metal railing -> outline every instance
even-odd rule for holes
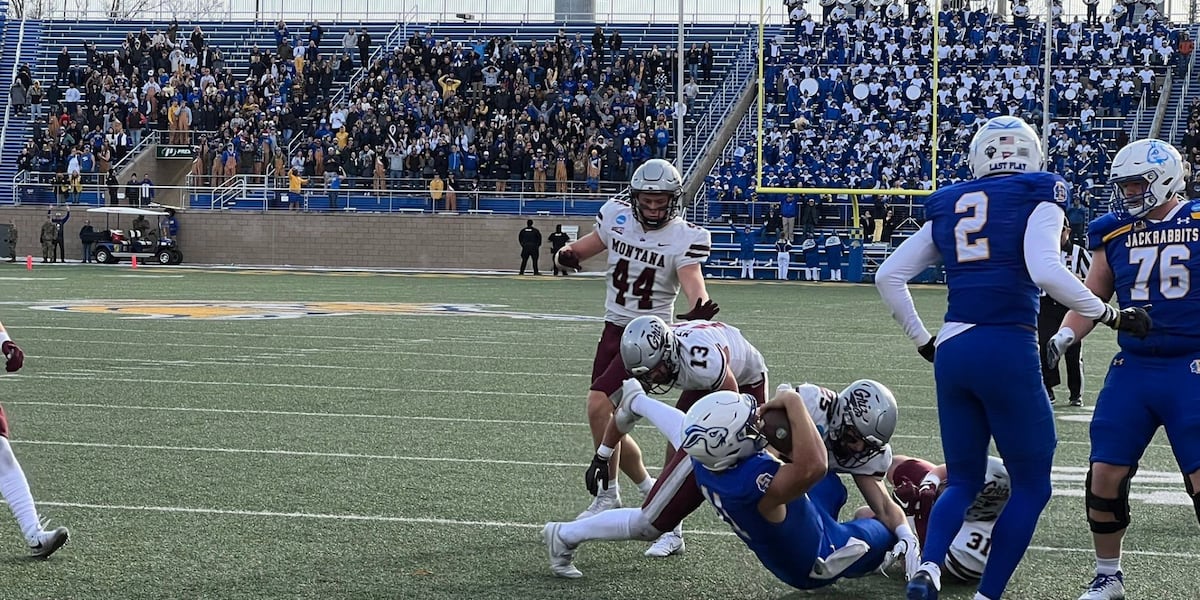
[[[125,167],[133,162],[141,152],[159,143],[160,134],[159,130],[151,130],[149,134],[143,134],[139,142],[132,148],[119,160],[113,163],[110,168],[119,175]]]
[[[691,127],[692,133],[684,142],[680,150],[684,179],[688,180],[705,149],[709,147],[745,89],[747,83],[756,71],[756,42],[748,39],[730,65],[720,86],[711,95],[704,111]]]
[[[1181,88],[1181,94],[1177,104],[1174,118],[1168,142],[1174,144],[1181,127],[1186,131],[1187,127],[1184,114],[1186,101],[1194,84],[1193,73],[1196,61],[1196,53],[1194,50],[1190,56],[1185,76]]]
[[[0,161],[10,160],[10,158],[3,155],[4,148],[7,137],[9,123],[12,112],[11,93],[5,102],[5,107],[3,119],[3,125],[0,129]],[[15,85],[21,60],[20,52],[24,42],[26,22],[25,19],[21,19],[19,27],[16,56],[14,56],[14,61],[11,76],[9,80]],[[10,25],[6,20],[5,29]],[[8,93],[7,87],[4,93]]]
[[[111,14],[111,3],[84,0],[79,2],[50,3],[44,8],[29,5],[30,17],[41,19],[87,20],[154,20],[166,22],[174,18],[182,20],[240,20],[260,22],[301,19],[344,22],[392,20],[407,10],[411,0],[344,0],[336,3],[320,0],[294,1],[229,0],[221,9],[211,10],[182,8],[179,3],[149,3],[146,8],[129,13]],[[582,12],[556,11],[554,0],[425,0],[420,5],[419,20],[426,22],[455,22],[460,14],[471,15],[467,21],[533,23],[673,23],[678,21],[678,0],[612,0],[596,4],[600,10]],[[690,23],[755,24],[759,21],[760,0],[689,0],[685,5],[684,20]],[[1191,2],[1172,2],[1164,5],[1164,16],[1178,22],[1189,22]],[[787,14],[782,2],[768,1],[766,19],[769,24],[787,23]],[[1087,8],[1082,0],[1064,0],[1063,17],[1067,23],[1074,16],[1084,17]],[[980,4],[992,14],[1006,18],[1010,11],[1008,0],[986,0]],[[819,0],[804,0],[804,6],[809,13],[819,18],[823,14]],[[1113,0],[1101,0],[1097,12],[1102,18],[1110,14]],[[1032,18],[1044,16],[1044,4],[1031,2]]]

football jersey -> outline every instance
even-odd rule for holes
[[[782,463],[764,451],[727,470],[718,472],[710,471],[698,462],[694,463],[694,475],[702,494],[767,569],[781,581],[797,588],[807,587],[809,577],[824,545],[824,528],[823,517],[805,495],[787,504],[786,518],[780,523],[772,523],[763,518],[758,509],[758,505]]]
[[[998,325],[1020,324],[1036,328],[1036,317],[1039,307],[1038,290],[1029,275],[1025,261],[1024,240],[1028,220],[1035,208],[1044,201],[1065,206],[1069,198],[1068,188],[1061,177],[1044,171],[1013,175],[993,176],[954,184],[936,191],[926,200],[926,216],[931,222],[932,239],[945,264],[948,292],[948,307],[944,322]]]
[[[1200,352],[1200,278],[1192,285],[1191,273],[1200,276],[1200,203],[1183,203],[1160,223],[1145,219],[1121,220],[1111,213],[1094,220],[1088,228],[1088,249],[1103,248],[1113,275],[1115,294],[1121,308],[1151,304],[1152,329],[1143,340],[1124,332],[1118,332],[1118,343],[1122,350],[1135,354],[1153,356],[1175,356]]]
[[[674,306],[680,287],[677,270],[687,265],[704,263],[710,254],[711,236],[709,231],[679,218],[673,219],[661,228],[647,231],[635,217],[632,205],[622,200],[613,199],[603,204],[596,218],[595,231],[608,249],[607,268],[606,320],[622,327],[637,316],[656,315],[668,323],[672,321]]]
[[[834,428],[834,409],[839,399],[838,394],[832,390],[816,385],[806,383],[795,386],[822,438],[828,447],[830,431]],[[831,451],[828,455],[828,465],[830,472],[883,477],[892,463],[892,451],[890,444],[886,444],[883,451],[873,457],[864,464],[856,467],[842,465]]]
[[[672,329],[679,345],[680,359],[677,383],[683,390],[714,391],[722,385],[727,364],[739,386],[755,384],[762,381],[767,369],[764,359],[759,351],[749,343],[737,328],[720,322],[690,321],[673,325]]]

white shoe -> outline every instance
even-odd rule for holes
[[[42,559],[48,558],[52,554],[68,542],[69,536],[69,532],[67,528],[63,527],[59,527],[52,530],[42,530],[37,533],[33,539],[28,540],[31,556],[35,558]]]
[[[644,554],[648,557],[665,557],[683,553],[685,549],[684,541],[680,533],[673,531],[664,534],[658,538],[655,542]]]
[[[603,491],[595,497],[587,509],[579,514],[576,518],[577,520],[593,516],[607,510],[622,508],[622,504],[619,494],[610,491],[606,492]]]
[[[565,578],[580,578],[583,574],[572,563],[575,550],[564,543],[558,533],[563,523],[552,522],[543,527],[542,534],[547,547],[550,563],[550,569],[555,576]]]
[[[1084,594],[1080,596],[1079,600],[1123,600],[1125,596],[1123,582],[1123,575],[1120,571],[1112,575],[1096,574],[1088,589]]]

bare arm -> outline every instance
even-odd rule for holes
[[[892,498],[888,492],[881,478],[868,475],[854,475],[854,480],[868,505],[874,513],[876,518],[891,530],[895,531],[902,525],[907,525],[907,521],[902,509]]]
[[[689,300],[688,308],[694,306],[698,300],[707,301],[709,300],[703,275],[700,263],[693,263],[677,268],[677,274],[682,290]]]
[[[765,494],[758,503],[758,511],[768,522],[781,523],[786,517],[786,504],[804,494],[825,476],[828,465],[828,451],[799,394],[792,390],[786,389],[778,392],[775,397],[760,410],[782,407],[786,410],[793,438],[792,456],[799,459],[780,466]]]
[[[568,249],[572,250],[581,262],[597,255],[603,251],[606,247],[603,241],[594,230],[575,241],[566,245],[563,249]]]

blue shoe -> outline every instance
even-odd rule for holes
[[[932,579],[927,573],[920,571],[914,575],[912,579],[908,582],[906,589],[906,600],[937,600],[938,596],[938,590]]]

